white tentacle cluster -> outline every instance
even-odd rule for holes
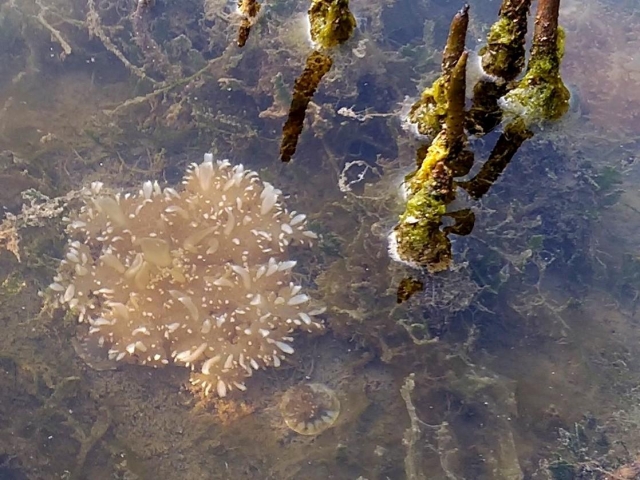
[[[85,204],[68,226],[70,237],[66,255],[50,288],[59,304],[72,309],[89,328],[88,334],[110,359],[158,367],[172,363],[192,369],[191,382],[202,387],[206,395],[213,391],[223,398],[231,389],[246,390],[244,379],[260,368],[280,365],[285,355],[293,353],[292,334],[297,328],[315,332],[323,326],[315,317],[321,312],[309,305],[309,298],[293,280],[292,271],[297,262],[288,257],[289,245],[294,242],[309,243],[317,236],[306,229],[306,215],[287,211],[280,200],[281,192],[268,183],[260,181],[257,173],[225,161],[214,162],[208,153],[202,163],[192,165],[184,177],[182,191],[160,187],[157,182],[145,182],[137,194],[108,193],[99,182],[84,190]]]

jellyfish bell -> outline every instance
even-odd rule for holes
[[[296,433],[309,436],[318,435],[334,425],[340,414],[341,405],[336,393],[325,385],[318,383],[308,383],[290,388],[284,395],[280,404],[280,409],[286,425]]]

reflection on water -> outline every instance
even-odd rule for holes
[[[640,234],[637,155],[637,8],[630,2],[564,0],[560,17],[568,33],[564,73],[577,95],[574,112],[524,145],[489,195],[468,205],[478,213],[474,233],[454,241],[454,269],[427,277],[389,260],[386,239],[400,212],[399,185],[414,163],[415,140],[401,128],[399,114],[406,96],[414,97],[439,73],[439,54],[450,19],[460,5],[426,0],[351,1],[358,28],[352,39],[332,52],[333,63],[310,104],[294,161],[283,166],[278,159],[280,137],[295,80],[311,50],[304,21],[305,3],[286,0],[264,2],[244,48],[236,46],[241,19],[227,0],[156,1],[141,22],[133,0],[0,0],[0,200],[6,212],[0,231],[0,295],[2,335],[0,345],[0,478],[64,478],[377,479],[634,479],[640,447],[638,397],[640,336],[636,324],[640,271],[636,239]],[[288,208],[309,213],[309,227],[322,237],[313,250],[297,253],[296,279],[328,310],[322,315],[328,331],[322,336],[297,335],[294,352],[280,367],[256,372],[247,382],[247,391],[221,398],[195,396],[187,389],[189,369],[129,365],[116,370],[90,368],[75,351],[76,318],[44,305],[39,293],[52,281],[66,242],[61,219],[77,206],[77,190],[97,179],[115,188],[132,189],[149,179],[176,187],[188,163],[200,160],[204,151],[251,168],[284,192]],[[281,408],[287,390],[309,384],[321,384],[335,392],[341,411],[334,424],[315,435],[300,435],[288,427]],[[473,37],[481,39],[498,9],[497,2],[471,2]],[[397,284],[411,275],[424,287],[407,302],[397,303]],[[496,139],[487,137],[473,145],[479,159],[487,157]]]
[[[571,81],[576,87],[579,94],[584,115],[589,118],[593,125],[603,131],[602,135],[616,136],[624,142],[629,135],[637,135],[640,131],[637,120],[640,107],[640,58],[638,51],[640,44],[640,35],[637,30],[638,15],[637,6],[629,5],[618,5],[611,2],[590,2],[586,4],[574,2],[567,2],[563,10],[567,32],[567,53],[565,61],[565,69]]]

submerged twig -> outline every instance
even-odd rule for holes
[[[283,129],[283,136],[280,149],[280,157],[283,162],[289,162],[296,150],[299,137],[302,131],[307,108],[321,80],[330,69],[332,65],[332,59],[327,55],[318,51],[314,51],[308,58],[303,73],[295,80],[293,95],[288,117]]]
[[[280,151],[280,157],[283,162],[289,162],[295,153],[299,136],[302,130],[307,107],[317,88],[322,78],[331,68],[333,61],[329,54],[332,49],[344,43],[352,36],[356,26],[355,18],[349,9],[349,0],[312,0],[308,13],[311,40],[316,44],[316,48],[307,59],[305,69],[295,82],[293,96],[287,120],[283,128],[283,136]]]
[[[105,48],[119,59],[127,69],[140,78],[149,80],[152,84],[158,84],[158,81],[148,76],[143,69],[131,63],[116,46],[105,32],[101,24],[99,16],[96,10],[95,0],[87,0],[88,11],[87,14],[87,25],[90,36],[95,36],[100,40]]]
[[[134,39],[144,58],[145,64],[144,70],[158,72],[168,81],[177,80],[180,76],[180,71],[178,67],[171,64],[159,45],[152,36],[150,31],[149,18],[150,9],[153,5],[153,0],[139,0],[135,11],[132,16],[132,22]]]
[[[72,48],[70,44],[65,40],[61,33],[48,22],[44,15],[49,8],[43,5],[42,5],[40,1],[36,1],[37,4],[41,9],[37,16],[38,21],[50,32],[52,36],[59,44],[63,51],[60,56],[62,61],[63,60],[72,53]]]
[[[238,9],[242,16],[241,23],[238,30],[237,45],[240,47],[244,47],[248,39],[252,26],[255,24],[257,16],[260,10],[261,6],[256,0],[238,0]]]
[[[416,410],[411,398],[411,395],[415,387],[415,374],[412,373],[406,377],[403,385],[400,390],[401,395],[405,403],[406,408],[410,421],[410,426],[405,431],[403,438],[403,444],[406,448],[406,452],[404,463],[406,476],[407,480],[426,480],[426,476],[418,464],[419,452],[417,452],[417,446],[422,436],[420,425],[421,422],[417,415]]]

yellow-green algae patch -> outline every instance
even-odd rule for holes
[[[508,112],[523,116],[527,123],[531,124],[546,120],[556,120],[562,117],[569,109],[570,92],[566,87],[560,75],[560,65],[564,52],[565,34],[563,29],[559,27],[557,31],[557,50],[543,51],[539,47],[537,53],[534,48],[526,73],[517,87],[505,95],[503,108]]]
[[[349,9],[349,0],[313,0],[312,4],[309,10],[310,31],[312,40],[318,44],[321,48],[330,48],[343,43],[349,39],[355,30],[356,24],[355,18]]]

